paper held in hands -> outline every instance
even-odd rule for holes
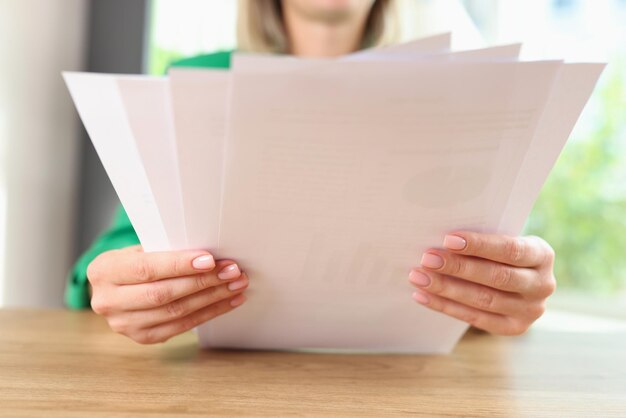
[[[440,244],[446,232],[457,229],[519,234],[536,198],[602,72],[604,64],[571,64],[558,61],[518,61],[519,44],[472,51],[449,52],[449,33],[397,46],[365,51],[339,59],[313,60],[274,56],[234,54],[231,70],[175,69],[165,78],[74,73],[64,75],[80,116],[146,251],[203,248],[217,257],[235,259],[251,277],[247,304],[198,328],[202,346],[265,349],[320,349],[423,353],[449,353],[468,325],[414,303],[406,276],[424,250]]]

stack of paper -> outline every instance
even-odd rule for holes
[[[427,353],[449,352],[468,325],[412,302],[408,274],[426,249],[439,245],[447,231],[458,229],[519,234],[539,191],[595,85],[604,64],[566,64],[559,60],[526,62],[518,61],[519,44],[462,52],[449,52],[449,33],[397,46],[365,51],[340,59],[310,60],[291,57],[234,54],[231,70],[175,69],[163,78],[93,74],[65,73],[66,81],[84,124],[146,251],[199,248],[211,251],[218,258],[234,258],[252,278],[247,304],[200,327],[199,334],[202,346],[274,349],[335,349]]]

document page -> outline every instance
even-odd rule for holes
[[[497,228],[485,216],[494,205],[504,207],[515,176],[506,177],[500,159],[520,167],[561,62],[515,63],[400,63],[348,63],[279,75],[234,73],[219,248],[221,256],[236,258],[252,278],[249,300],[244,308],[212,321],[199,329],[202,345],[259,348],[334,348],[432,353],[450,351],[467,325],[413,303],[407,276],[425,249],[440,245],[446,231],[463,228],[481,231]]]
[[[160,251],[170,249],[170,244],[152,188],[129,121],[120,88],[120,80],[134,77],[99,74],[92,74],[67,72],[63,74],[70,93],[91,140],[119,197],[139,236],[146,251]]]
[[[154,201],[158,208],[162,224],[168,238],[168,246],[160,249],[181,249],[187,247],[180,186],[179,170],[174,139],[174,131],[169,82],[168,78],[142,77],[118,77],[118,84],[127,119],[148,180]]]
[[[226,121],[230,73],[222,70],[204,70],[174,69],[169,71],[176,135],[175,144],[180,172],[180,183],[185,227],[187,239],[186,248],[216,251],[219,233],[220,210],[223,176],[223,163]]]
[[[558,75],[542,116],[536,133],[531,143],[522,165],[518,172],[515,183],[511,189],[506,208],[504,209],[498,230],[506,234],[516,235],[521,232],[543,185],[566,142],[577,120],[589,98],[602,72],[606,65],[599,63],[566,63]]]
[[[400,54],[425,54],[441,52],[449,52],[451,44],[451,32],[434,35],[399,44],[388,45],[381,47],[367,49],[350,54],[341,59],[348,61],[373,58],[386,58]]]

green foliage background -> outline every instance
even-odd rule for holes
[[[609,64],[589,103],[591,113],[587,129],[577,126],[546,183],[527,223],[525,233],[541,236],[553,246],[557,254],[555,272],[560,288],[575,289],[601,294],[615,293],[626,290],[626,66],[623,58]]]

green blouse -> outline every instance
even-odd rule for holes
[[[77,261],[70,272],[65,294],[65,301],[67,306],[72,309],[81,309],[90,307],[89,287],[86,273],[87,267],[96,256],[108,250],[117,249],[139,244],[139,239],[124,209],[120,205],[116,211],[111,227],[100,235],[91,246]],[[178,67],[223,68],[230,68],[231,51],[226,51],[193,57],[176,62],[171,66]]]

